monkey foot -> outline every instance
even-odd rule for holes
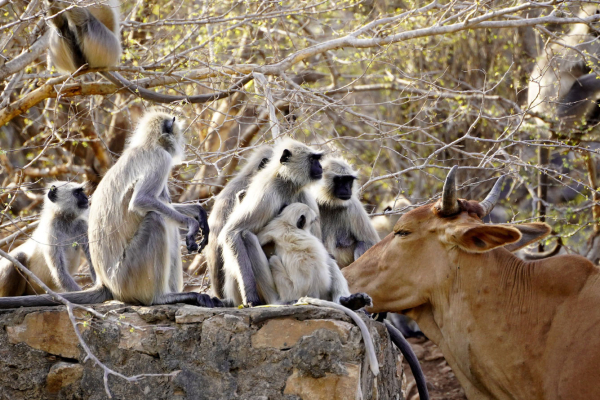
[[[224,305],[222,301],[216,297],[212,297],[206,294],[198,294],[197,299],[198,306],[202,307],[213,308],[217,308],[224,307]]]
[[[372,299],[365,293],[356,293],[346,297],[340,297],[339,301],[341,305],[348,308],[352,310],[357,310],[366,306],[372,306]]]

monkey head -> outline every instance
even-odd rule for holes
[[[355,192],[355,182],[357,178],[357,174],[348,163],[347,161],[342,158],[327,157],[323,162],[324,175],[323,179],[316,188],[315,193],[318,203],[322,205],[326,204],[342,206],[351,199]]]
[[[129,147],[138,147],[151,148],[160,147],[167,151],[173,158],[175,164],[181,163],[184,156],[185,140],[182,129],[175,116],[165,112],[157,110],[153,110],[144,114],[129,141]]]
[[[48,201],[44,203],[44,208],[53,208],[55,213],[66,214],[70,214],[75,217],[80,215],[88,209],[89,205],[88,197],[85,193],[85,184],[76,183],[76,182],[57,181],[48,185],[47,195]]]
[[[320,161],[322,156],[322,152],[311,148],[297,141],[290,139],[284,139],[274,148],[274,156],[272,160],[265,168],[271,167],[276,168],[279,176],[284,179],[292,182],[301,187],[321,179],[323,175],[323,170]]]
[[[278,219],[290,227],[295,227],[302,230],[309,231],[311,226],[317,219],[317,213],[304,203],[293,203],[282,209],[282,210],[277,219]]]

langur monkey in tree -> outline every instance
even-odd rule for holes
[[[344,268],[353,262],[379,241],[379,237],[360,201],[356,192],[355,181],[358,175],[344,159],[329,157],[324,160],[323,165],[324,175],[322,181],[314,187],[314,192],[321,216],[322,240],[330,254],[334,257],[340,268]]]
[[[600,55],[600,40],[596,31],[589,25],[581,23],[572,26],[571,30],[561,37],[560,43],[554,43],[542,50],[542,54],[537,60],[530,79],[528,94],[528,103],[532,111],[544,114],[548,117],[556,120],[562,129],[585,125],[587,120],[600,117],[600,112],[597,102],[600,97],[600,81],[597,74],[600,64],[596,58]],[[578,16],[584,18],[600,13],[600,7],[597,3],[584,6]],[[582,55],[589,54],[588,58]]]
[[[87,234],[88,228],[88,198],[84,191],[85,184],[70,182],[56,181],[48,189],[38,226],[27,241],[9,253],[31,271],[47,286],[54,291],[61,292],[66,291],[70,292],[82,290],[71,276],[78,269],[81,250],[86,255],[93,281],[97,279],[90,259]],[[40,294],[44,291],[36,284],[27,280],[8,259],[0,259],[0,296],[21,296],[25,294]]]
[[[224,188],[216,198],[208,220],[210,231],[208,244],[205,253],[211,281],[211,286],[214,295],[220,298],[224,298],[223,286],[224,282],[224,275],[222,249],[218,244],[217,239],[222,229],[237,203],[241,201],[240,195],[243,197],[252,177],[266,165],[273,155],[273,150],[271,146],[264,145],[254,150],[251,155],[248,161],[240,171]]]
[[[308,206],[302,203],[293,203],[283,209],[279,216],[270,221],[258,235],[261,245],[270,242],[274,242],[275,254],[269,260],[269,264],[278,296],[281,303],[294,302],[305,296],[327,300],[339,303],[341,297],[350,295],[347,283],[335,261],[329,255],[322,242],[311,233],[309,229],[311,224],[318,223],[317,214]]]
[[[60,71],[68,73],[73,73],[85,65],[89,68],[104,68],[118,65],[122,51],[120,40],[120,16],[118,0],[105,0],[86,4],[57,0],[46,0],[50,14],[49,21],[52,28],[49,49],[49,57],[52,64]],[[186,101],[190,103],[203,103],[224,98],[250,81],[251,75],[241,79],[228,90],[210,94],[191,96],[177,96],[160,94],[141,87],[127,80],[115,71],[102,71],[102,75],[118,87],[126,89],[144,99],[160,103],[170,103],[178,101]]]
[[[90,290],[62,294],[66,299],[77,304],[97,303],[112,299],[141,305],[183,303],[209,307],[222,305],[220,301],[205,294],[193,293],[181,293],[183,282],[177,227],[187,227],[186,244],[189,252],[203,249],[208,238],[208,227],[206,213],[199,204],[170,204],[167,182],[173,166],[183,158],[184,138],[181,128],[172,115],[157,111],[150,111],[143,116],[121,157],[102,179],[95,192],[90,211],[88,232],[90,241],[90,254],[98,278],[95,286]],[[0,308],[27,306],[52,305],[57,304],[47,295],[16,298],[0,298]],[[194,239],[201,226],[203,239],[199,249]]]
[[[225,273],[224,295],[236,304],[260,305],[278,298],[267,259],[256,236],[279,212],[283,206],[298,202],[313,204],[314,210],[318,214],[317,206],[305,190],[309,185],[322,178],[322,169],[320,161],[322,153],[292,139],[284,139],[274,148],[272,158],[252,179],[244,197],[234,209],[218,238],[218,243],[223,250],[223,258]]]

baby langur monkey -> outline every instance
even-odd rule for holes
[[[199,204],[171,204],[167,184],[172,167],[183,158],[185,135],[173,116],[159,111],[150,111],[143,116],[126,149],[115,164],[105,175],[96,189],[90,211],[89,223],[90,255],[98,278],[95,286],[90,290],[62,294],[65,299],[77,304],[92,304],[114,299],[128,303],[148,305],[159,304],[185,303],[208,307],[221,306],[221,302],[205,294],[193,293],[181,293],[183,285],[183,275],[177,227],[187,227],[186,244],[189,252],[203,249],[206,244],[208,233],[207,214]],[[57,304],[47,295],[13,298],[0,298],[0,308]],[[203,238],[200,248],[195,242],[195,238],[201,227]]]
[[[118,0],[102,0],[85,2],[60,0],[46,0],[50,14],[49,21],[52,28],[49,47],[49,57],[51,62],[59,71],[73,73],[86,64],[88,68],[102,68],[116,66],[119,62],[122,51],[120,40],[120,16]],[[228,90],[214,93],[192,96],[179,96],[160,94],[141,87],[134,83],[127,80],[115,71],[102,71],[102,75],[118,87],[129,90],[133,94],[154,102],[163,103],[171,103],[177,101],[186,101],[190,103],[203,103],[224,98],[250,81],[250,75],[241,79]]]
[[[279,216],[273,219],[258,235],[259,243],[263,245],[270,242],[274,242],[275,254],[268,260],[277,292],[279,296],[278,302],[285,303],[295,301],[305,296],[332,301],[339,303],[341,296],[349,296],[349,289],[346,281],[335,261],[330,257],[322,242],[309,232],[311,224],[318,223],[317,214],[307,205],[300,203],[293,203],[283,209]]]
[[[17,259],[51,289],[60,292],[81,290],[71,275],[78,270],[81,250],[88,260],[92,281],[96,279],[93,267],[90,259],[87,234],[88,224],[88,198],[84,192],[84,184],[58,181],[53,183],[48,189],[40,219],[39,225],[27,241],[10,252],[11,256]],[[43,289],[33,282],[28,281],[9,260],[0,259],[0,297],[25,295],[45,293]]]
[[[323,178],[319,184],[315,186],[314,192],[319,208],[321,219],[322,238],[326,248],[335,259],[340,267],[344,268],[353,262],[379,241],[379,237],[359,199],[355,185],[357,174],[344,159],[330,157],[323,160]]]

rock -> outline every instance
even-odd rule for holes
[[[356,395],[361,392],[360,383],[360,365],[345,363],[346,374],[338,374],[327,373],[324,377],[318,378],[314,378],[310,376],[304,376],[299,370],[295,369],[293,373],[287,380],[284,394],[296,395],[303,399],[318,400],[343,400],[361,398]]]
[[[9,342],[15,344],[23,342],[33,348],[45,351],[49,353],[68,358],[75,358],[79,355],[78,340],[68,315],[66,311],[52,311],[48,312],[33,312],[26,315],[22,323],[14,326],[6,326]],[[84,331],[88,328],[80,325],[80,331]]]
[[[423,359],[425,355],[425,350],[422,345],[411,343],[411,346],[416,356],[419,360],[423,360]]]
[[[335,310],[310,306],[294,306],[242,309],[231,308],[209,309],[185,305],[138,307],[115,303],[93,306],[110,317],[104,320],[81,318],[79,328],[85,341],[95,356],[108,367],[125,376],[150,374],[134,383],[115,376],[108,376],[108,386],[114,399],[243,399],[266,400],[333,399],[402,399],[400,384],[402,380],[401,357],[389,340],[385,326],[363,316],[372,335],[381,371],[377,379],[370,372],[360,331],[346,315]],[[64,306],[10,310],[0,310],[0,399],[22,400],[29,399],[106,399],[103,370],[87,357],[79,345]]]
[[[332,320],[309,320],[301,321],[291,318],[276,319],[270,320],[256,333],[252,337],[252,344],[253,348],[270,347],[284,349],[292,347],[301,337],[309,335],[318,329],[326,329],[334,331],[341,337],[343,342],[346,342],[353,325],[345,322]]]
[[[52,366],[46,380],[47,384],[47,389],[49,393],[58,393],[62,388],[70,385],[80,380],[83,375],[84,368],[81,364],[62,362],[58,362]]]

